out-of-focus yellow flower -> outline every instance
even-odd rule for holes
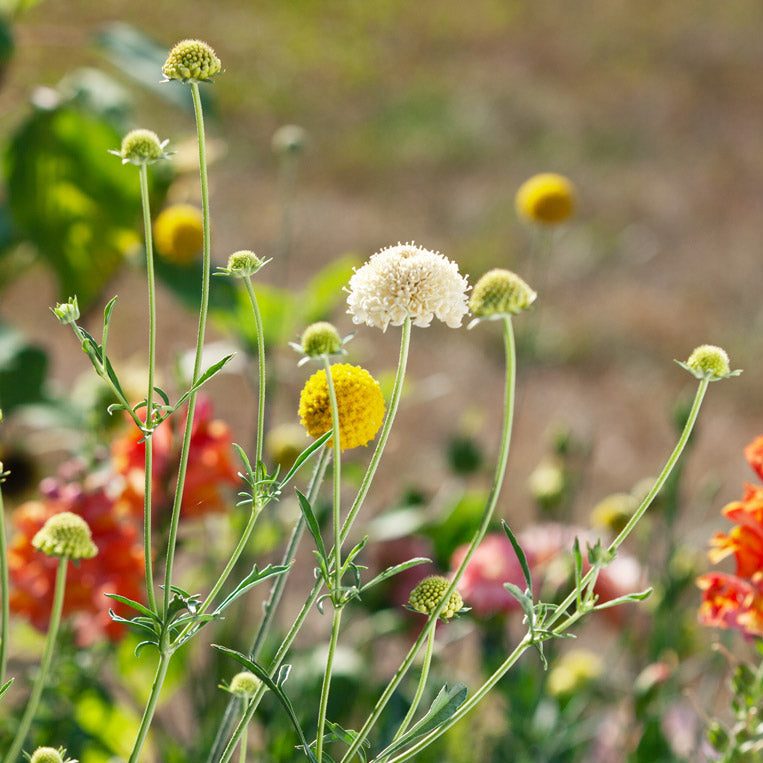
[[[202,250],[203,242],[203,220],[201,210],[189,204],[175,204],[164,209],[157,217],[154,223],[154,241],[157,252],[163,259],[176,264],[187,264],[194,260]]]
[[[549,693],[556,697],[568,697],[590,684],[602,674],[604,667],[604,663],[600,656],[591,651],[583,649],[574,649],[563,655],[549,672],[547,685]]]
[[[534,176],[525,181],[518,189],[515,200],[516,208],[519,215],[532,222],[548,225],[556,225],[562,223],[572,216],[576,208],[577,198],[574,186],[568,178],[555,173],[542,173]]]

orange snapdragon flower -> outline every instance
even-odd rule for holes
[[[212,418],[212,407],[209,398],[199,397],[196,405],[185,484],[181,506],[181,517],[196,517],[223,511],[232,505],[224,490],[238,484],[239,480],[233,461],[232,436],[227,423]],[[178,459],[184,430],[184,423],[178,423],[173,416],[160,424],[153,433],[152,503],[154,522],[169,518],[176,483]],[[113,469],[125,480],[122,499],[130,513],[142,518],[144,489],[145,446],[140,432],[133,426],[129,431],[112,442],[111,451]]]

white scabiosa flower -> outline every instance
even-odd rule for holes
[[[428,327],[435,316],[452,328],[459,327],[467,310],[466,292],[469,287],[466,278],[459,273],[457,264],[439,253],[408,243],[388,247],[371,256],[366,264],[356,271],[349,281],[348,312],[355,324],[363,323],[386,330],[389,325],[400,326],[409,316],[415,326]]]

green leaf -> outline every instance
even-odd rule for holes
[[[178,400],[173,406],[173,410],[177,410],[180,406],[188,400],[193,393],[197,391],[226,365],[234,355],[232,353],[225,356],[220,360],[215,363],[203,372],[196,381]]]
[[[527,591],[533,592],[531,574],[527,559],[521,546],[514,535],[506,521],[502,519],[502,526],[511,543],[515,553],[521,566],[527,587]]]
[[[599,610],[613,607],[623,603],[638,601],[642,601],[648,598],[653,592],[653,588],[651,587],[640,592],[636,592],[624,595],[608,601],[598,604],[594,608],[595,610]]]
[[[466,686],[462,683],[457,683],[449,689],[446,683],[441,689],[424,717],[397,740],[382,751],[374,760],[379,762],[389,757],[416,739],[429,733],[452,717],[466,699],[468,691]]]
[[[328,568],[328,561],[325,547],[321,536],[320,527],[317,519],[307,498],[298,490],[296,490],[300,507],[307,524],[308,529],[313,537],[316,545],[318,554]]]
[[[291,564],[274,566],[269,564],[260,571],[255,563],[251,571],[221,603],[214,611],[217,616],[236,599],[261,582],[269,578],[281,575],[290,570]]]
[[[6,693],[14,681],[15,680],[14,678],[10,678],[9,680],[5,682],[1,687],[0,685],[0,699]]]
[[[311,444],[299,455],[290,469],[278,485],[279,494],[288,483],[293,478],[304,463],[332,437],[333,432],[330,430],[318,438]]]
[[[363,586],[360,590],[364,591],[405,570],[424,563],[431,562],[429,558],[417,557],[407,561],[387,568]]]
[[[311,763],[318,763],[305,737],[296,715],[292,704],[282,687],[288,675],[288,669],[284,677],[283,672],[287,666],[282,666],[279,670],[279,681],[274,682],[264,668],[241,653],[220,645],[215,644],[211,646],[232,657],[258,677],[275,695],[284,707],[291,722],[295,729],[306,754]]]
[[[118,594],[107,593],[104,595],[125,605],[160,623],[160,619],[157,614],[141,603]]]

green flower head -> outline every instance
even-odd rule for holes
[[[535,300],[537,293],[521,278],[516,274],[506,269],[493,269],[482,276],[475,286],[470,299],[470,310],[477,319],[488,318],[517,314],[527,309]]]
[[[119,153],[123,163],[131,163],[135,165],[151,164],[166,157],[165,148],[169,140],[161,141],[156,133],[147,129],[139,128],[131,131],[124,136]]]
[[[711,382],[741,374],[741,370],[731,371],[728,354],[722,348],[712,345],[701,345],[694,349],[687,361],[679,364],[699,379],[707,379]]]
[[[253,252],[249,250],[240,250],[230,255],[228,261],[226,268],[220,268],[218,272],[222,275],[227,275],[240,278],[247,278],[258,272],[269,260],[264,260],[260,258]]]
[[[234,676],[231,680],[228,690],[231,694],[247,698],[253,696],[260,687],[261,683],[260,679],[255,675],[248,671],[242,671]]]
[[[38,747],[29,759],[30,763],[78,763],[77,761],[67,758],[67,754],[65,748]]]
[[[167,80],[178,80],[185,83],[207,81],[221,71],[221,63],[214,51],[206,42],[193,39],[186,39],[176,44],[170,51],[162,70]]]
[[[343,341],[333,324],[326,322],[317,322],[307,327],[302,335],[300,345],[293,344],[294,348],[303,353],[307,358],[311,358],[332,355],[342,352]]]
[[[71,512],[61,512],[50,517],[32,539],[32,545],[37,549],[51,556],[66,557],[73,560],[92,558],[99,551],[93,542],[90,529],[86,522],[79,516]]]
[[[437,608],[450,584],[449,580],[442,576],[429,576],[421,581],[412,591],[409,598],[409,607],[415,611],[429,616]],[[450,620],[463,609],[463,599],[455,589],[450,595],[446,604],[439,616],[443,620]]]
[[[77,297],[73,296],[66,302],[57,304],[55,308],[51,308],[51,310],[57,318],[61,324],[65,325],[74,323],[79,319],[80,315],[78,304]]]

